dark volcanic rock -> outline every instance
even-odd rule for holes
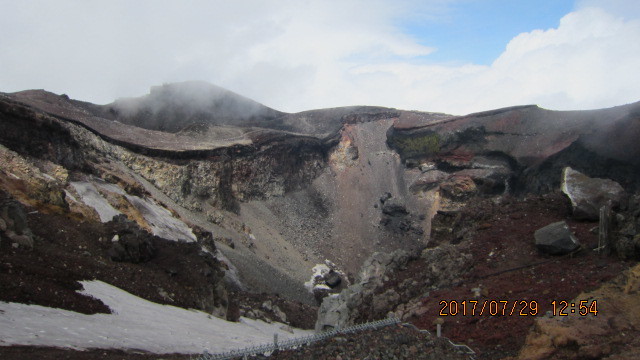
[[[326,274],[324,276],[324,281],[326,285],[333,289],[340,285],[342,281],[340,274],[333,270],[331,270]]]
[[[511,190],[521,193],[526,192],[546,193],[559,187],[561,170],[568,165],[594,177],[606,177],[621,183],[627,190],[640,188],[640,179],[635,174],[640,173],[640,147],[636,144],[640,134],[640,102],[608,109],[585,111],[552,111],[533,106],[521,106],[489,111],[457,117],[450,116],[435,120],[402,114],[399,119],[387,133],[387,144],[399,153],[405,162],[411,160],[418,163],[437,163],[439,170],[451,172],[474,168],[474,158],[491,157],[491,162],[479,161],[476,168],[494,169],[495,185],[506,179],[510,180]],[[510,175],[503,172],[507,167],[514,173]],[[497,185],[491,192],[500,191]]]
[[[152,259],[156,253],[152,243],[149,239],[139,238],[131,234],[125,234],[117,240],[113,241],[113,245],[108,251],[108,255],[113,261],[137,263],[146,262]]]
[[[22,204],[21,204],[8,194],[1,190],[0,191],[0,235],[6,236],[10,241],[18,246],[24,247],[32,249],[34,245],[34,236],[31,230],[28,226],[25,210]]]
[[[409,213],[404,205],[405,204],[402,204],[398,201],[394,199],[395,200],[387,200],[384,204],[382,208],[382,212],[387,215],[392,216],[403,216],[408,214]]]
[[[385,201],[382,207],[382,215],[379,223],[384,227],[386,231],[396,234],[401,234],[414,236],[420,236],[424,233],[419,223],[419,218],[410,213],[402,203],[395,199],[390,199]]]
[[[150,261],[155,255],[155,248],[153,244],[153,240],[154,236],[143,230],[135,223],[126,219],[122,214],[113,219],[109,224],[114,228],[116,233],[112,239],[113,245],[108,251],[108,255],[113,261],[137,263]]]
[[[382,204],[384,204],[387,200],[391,198],[392,196],[390,192],[386,192],[386,193],[382,195],[379,199]]]
[[[616,215],[615,228],[613,240],[613,248],[618,256],[623,259],[631,259],[636,260],[640,259],[640,194],[635,194],[629,197],[627,204],[622,204],[626,209]]]
[[[534,235],[536,247],[542,251],[554,255],[562,255],[567,254],[579,248],[580,245],[577,239],[570,230],[566,222],[560,221],[549,225],[537,230]]]
[[[574,217],[578,219],[595,220],[599,219],[599,212],[601,207],[608,205],[615,208],[619,206],[624,196],[624,190],[617,182],[607,179],[597,179],[591,178],[567,166],[563,172],[562,190],[569,198],[572,204]]]

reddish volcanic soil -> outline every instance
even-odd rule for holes
[[[458,283],[448,288],[432,291],[421,301],[426,312],[421,317],[410,319],[419,328],[435,330],[434,320],[439,317],[444,321],[442,334],[455,342],[467,344],[478,352],[478,359],[495,359],[515,355],[522,346],[536,316],[543,316],[549,311],[553,311],[552,301],[570,301],[583,292],[593,290],[628,268],[629,264],[612,257],[602,256],[592,250],[597,246],[597,236],[590,231],[597,223],[572,221],[568,201],[560,194],[553,194],[542,197],[528,197],[523,202],[508,198],[497,204],[487,199],[470,205],[462,213],[463,226],[472,225],[476,229],[467,245],[473,257],[470,270],[463,275]],[[542,254],[534,247],[534,231],[544,226],[565,219],[583,246],[582,250],[574,254],[559,257]],[[421,268],[429,264],[415,262],[391,281],[400,284],[404,278],[420,276]],[[469,300],[479,301],[474,315]],[[467,300],[466,317],[463,313],[462,303]],[[450,306],[452,301],[457,301],[457,313],[454,317],[456,305]],[[482,315],[480,314],[483,303],[488,302]],[[479,294],[474,294],[473,288],[479,288]],[[491,301],[497,301],[490,311]],[[505,305],[499,301],[507,301],[505,310]],[[490,312],[498,315],[491,317]]]

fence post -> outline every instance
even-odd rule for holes
[[[609,204],[605,205],[600,208],[599,219],[598,247],[598,248],[601,255],[609,255],[611,248],[609,238],[609,233],[611,210]]]
[[[278,349],[278,334],[276,333],[274,333],[274,351],[277,351]]]
[[[442,327],[443,322],[444,324],[444,319],[443,319],[440,317],[439,317],[435,319],[434,322],[436,325],[436,334],[438,338],[441,337]]]

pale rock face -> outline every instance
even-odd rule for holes
[[[318,318],[316,324],[316,332],[320,332],[326,330],[346,327],[354,324],[354,320],[356,313],[355,309],[359,308],[367,296],[372,293],[378,285],[382,284],[385,271],[396,268],[401,264],[407,263],[408,258],[408,254],[400,249],[392,253],[376,253],[366,261],[359,275],[357,283],[344,290],[338,295],[334,297],[328,297],[324,299],[318,311]]]
[[[567,166],[563,171],[561,189],[569,198],[572,205],[574,217],[578,219],[591,220],[597,220],[599,217],[599,211],[601,207],[608,204],[613,207],[618,206],[622,200],[625,192],[621,185],[614,181],[607,179],[591,178]]]

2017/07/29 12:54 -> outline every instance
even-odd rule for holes
[[[439,304],[441,305],[439,316],[480,316],[484,315],[499,316],[536,316],[540,308],[538,302],[534,300],[530,301],[524,300],[517,301],[509,300],[466,300],[460,301],[452,300],[448,301],[442,299]],[[576,313],[582,316],[592,315],[597,316],[597,300],[582,300],[576,303],[563,300],[559,301],[551,301],[553,316],[567,316]]]

